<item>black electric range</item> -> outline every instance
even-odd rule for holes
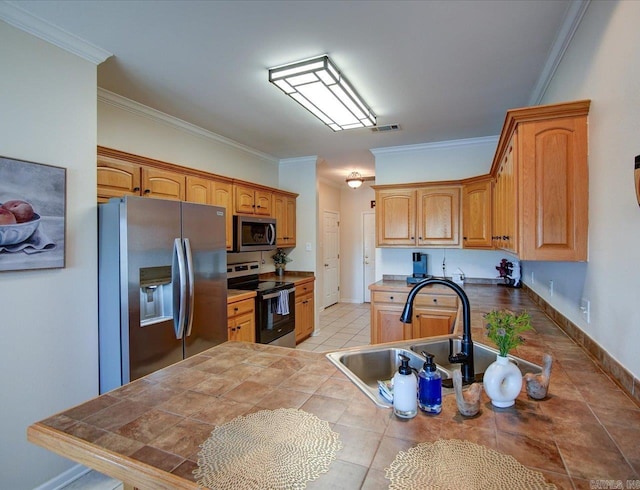
[[[293,283],[275,279],[259,280],[260,263],[256,262],[246,262],[237,264],[228,264],[227,269],[228,289],[252,290],[257,292],[255,300],[256,304],[256,342],[266,344],[278,345],[295,348],[295,287]]]

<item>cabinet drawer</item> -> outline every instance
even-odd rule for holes
[[[377,303],[395,303],[403,305],[407,301],[408,293],[399,292],[379,291],[374,291],[373,294],[372,302]]]
[[[308,294],[313,293],[314,289],[314,287],[313,283],[307,283],[300,285],[296,286],[295,291],[295,295],[296,299],[304,295]]]
[[[457,308],[457,297],[449,295],[427,294],[419,293],[415,299],[414,304],[416,306],[434,306],[450,308]]]
[[[255,308],[255,303],[253,299],[247,300],[232,303],[227,306],[227,316],[231,317],[247,313],[253,312]]]

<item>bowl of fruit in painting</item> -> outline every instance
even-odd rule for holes
[[[23,242],[31,237],[38,227],[40,222],[40,216],[34,212],[33,208],[30,203],[22,200],[11,200],[3,203],[0,207],[0,246],[5,246],[14,245]]]

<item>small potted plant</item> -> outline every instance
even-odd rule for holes
[[[284,274],[284,270],[287,262],[289,262],[292,260],[286,254],[282,248],[278,248],[276,252],[272,257],[274,261],[276,275],[281,276]]]
[[[509,351],[525,342],[521,333],[531,328],[531,317],[526,311],[518,314],[506,309],[489,311],[484,317],[487,322],[486,327],[487,337],[494,342],[499,351],[495,362],[488,367],[484,374],[483,383],[485,391],[491,399],[493,405],[500,408],[510,407],[515,403],[515,399],[522,389],[522,374],[517,366],[509,361],[508,356]]]

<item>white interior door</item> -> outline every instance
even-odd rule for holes
[[[371,302],[370,289],[367,287],[375,281],[375,212],[365,212],[363,216],[363,294],[364,302]]]
[[[324,267],[324,275],[323,280],[324,284],[323,299],[323,307],[326,308],[338,302],[339,300],[339,213],[330,211],[324,211],[323,215],[324,253],[323,261]]]

